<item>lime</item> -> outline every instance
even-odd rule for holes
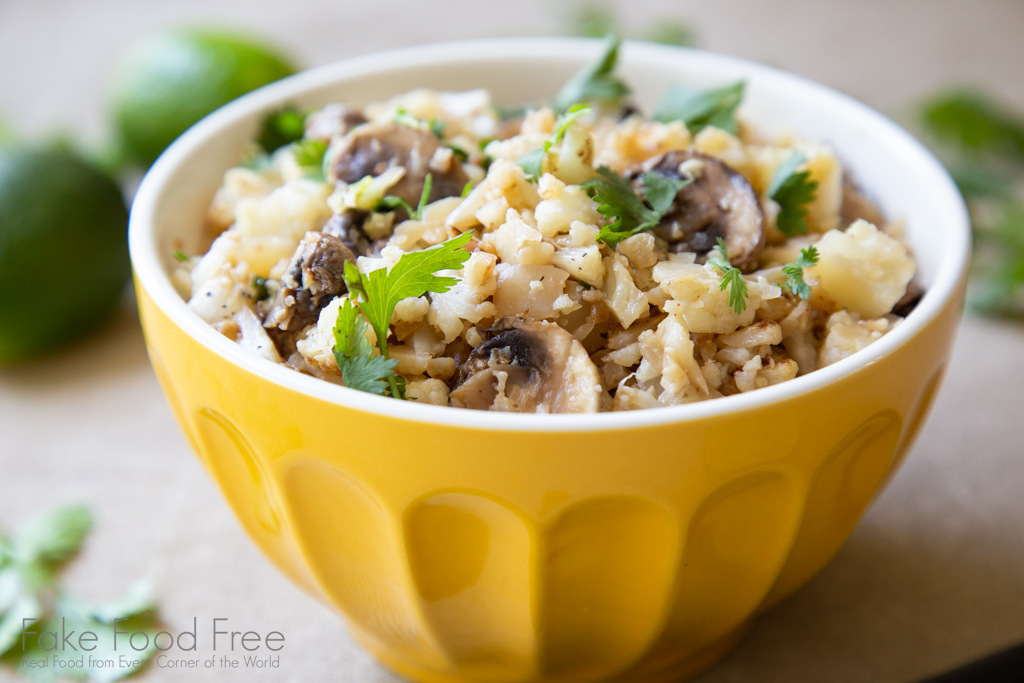
[[[130,273],[126,237],[127,213],[119,188],[110,178],[67,150],[0,145],[0,362],[10,363],[62,346],[99,325],[117,302]]]
[[[119,136],[130,155],[142,163],[151,164],[171,142],[204,116],[234,99],[254,89],[294,73],[294,68],[270,48],[243,37],[208,30],[176,30],[154,36],[141,43],[127,55],[116,78],[113,96],[113,109]]]

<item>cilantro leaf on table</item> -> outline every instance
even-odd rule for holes
[[[746,309],[748,293],[747,284],[740,270],[732,265],[728,257],[726,244],[723,238],[719,237],[717,243],[706,262],[718,271],[722,278],[719,287],[723,292],[727,287],[729,291],[729,304],[737,314],[741,314]]]
[[[373,348],[365,336],[368,326],[361,312],[350,300],[346,300],[340,309],[333,332],[335,340],[334,355],[346,387],[378,395],[384,395],[387,385],[386,381],[395,375],[394,370],[397,360],[373,354]]]
[[[264,152],[269,154],[284,146],[302,139],[305,128],[305,115],[295,107],[288,107],[271,113],[265,117],[257,138],[257,143]]]
[[[303,172],[306,177],[325,182],[326,177],[323,166],[327,145],[325,141],[317,139],[303,140],[295,143],[293,153],[296,163]]]
[[[589,106],[582,104],[574,104],[557,119],[553,133],[544,143],[543,147],[532,150],[519,157],[516,162],[524,171],[528,179],[537,182],[543,170],[543,161],[553,145],[560,143],[564,137],[570,125],[578,118],[591,111]]]
[[[810,230],[806,220],[807,213],[806,206],[815,199],[818,182],[810,180],[809,171],[797,171],[807,160],[801,152],[793,152],[777,169],[769,185],[768,196],[778,204],[780,208],[777,218],[777,226],[781,232],[787,236],[805,234]]]
[[[358,298],[358,307],[376,335],[382,359],[389,359],[387,338],[391,319],[398,302],[406,298],[422,296],[428,292],[445,293],[458,282],[458,278],[434,275],[438,270],[459,270],[470,257],[470,253],[462,248],[474,237],[471,230],[430,249],[403,254],[391,268],[384,268],[361,274],[353,263],[347,261],[344,274],[350,293]],[[387,379],[392,397],[405,398],[400,385],[393,373]],[[351,332],[351,328],[345,327],[344,332]]]
[[[558,93],[552,103],[552,107],[557,113],[566,111],[573,105],[580,102],[602,103],[616,105],[632,91],[623,81],[613,74],[618,58],[620,39],[614,35],[608,35],[604,51],[596,62],[586,66],[569,79]]]
[[[670,208],[677,192],[692,181],[668,178],[652,171],[645,172],[641,178],[650,207],[635,193],[630,182],[605,165],[598,168],[598,176],[584,182],[582,186],[599,205],[597,211],[613,222],[602,228],[596,240],[613,248],[622,240],[657,226]]]
[[[819,262],[820,254],[814,245],[801,250],[800,255],[795,262],[784,265],[782,269],[786,277],[784,285],[794,295],[802,299],[809,299],[811,295],[811,289],[804,279],[804,269],[814,266]]]
[[[738,131],[734,113],[744,98],[745,83],[741,81],[721,88],[701,90],[681,85],[674,85],[666,91],[656,110],[655,119],[664,123],[682,121],[693,134],[708,126],[713,126],[734,134]]]

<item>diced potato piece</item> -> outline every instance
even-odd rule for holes
[[[826,296],[842,307],[858,313],[867,318],[876,318],[888,313],[905,294],[907,286],[915,273],[915,265],[904,246],[866,221],[858,220],[844,232],[836,230],[826,233],[817,244],[820,257],[819,263],[807,271],[809,275],[817,279]]]

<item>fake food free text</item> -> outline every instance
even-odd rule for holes
[[[163,653],[175,647],[181,651],[197,651],[200,638],[197,618],[193,618],[192,629],[179,632],[175,635],[168,631],[161,631],[151,635],[144,631],[119,630],[118,625],[126,619],[115,620],[111,643],[104,643],[103,646],[112,646],[113,651],[130,649],[140,653],[152,646]],[[26,648],[30,642],[29,636],[34,636],[40,650],[52,652],[93,651],[99,646],[100,636],[95,632],[86,630],[78,632],[73,628],[69,630],[67,620],[61,618],[61,630],[48,630],[38,631],[33,628],[36,619],[26,618],[22,620],[22,650]],[[222,650],[255,652],[263,648],[276,652],[284,648],[285,636],[279,631],[270,631],[264,635],[255,631],[236,631],[228,629],[227,618],[213,618],[209,639],[213,651]]]

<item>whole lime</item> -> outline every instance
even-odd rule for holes
[[[55,149],[0,145],[0,363],[14,362],[64,345],[101,324],[120,298],[130,273],[126,233],[128,215],[119,188],[110,178],[71,152]]]
[[[234,99],[259,87],[294,73],[295,69],[272,49],[248,38],[209,30],[181,29],[152,36],[138,45],[125,57],[116,76],[113,94],[113,111],[120,141],[132,158],[146,164],[151,164],[171,142],[204,116]]]

